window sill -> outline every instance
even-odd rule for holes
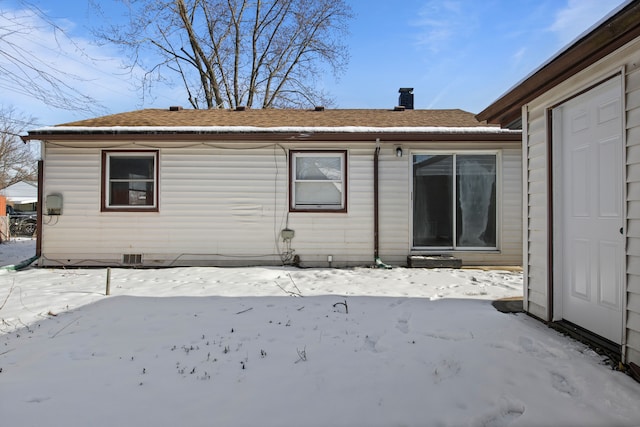
[[[324,209],[306,208],[308,209],[302,208],[290,208],[289,212],[294,213],[347,213],[347,209],[343,208],[339,209]]]
[[[103,213],[110,212],[123,212],[144,213],[156,213],[160,211],[157,207],[149,208],[106,208],[106,207],[101,209],[102,214]]]
[[[410,255],[423,255],[446,254],[474,253],[491,254],[500,254],[503,252],[501,250],[494,248],[483,249],[479,248],[475,249],[415,249],[415,248],[410,251]]]

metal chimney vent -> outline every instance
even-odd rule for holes
[[[406,108],[404,109],[414,109],[414,101],[413,88],[400,88],[399,91],[400,95],[399,96],[399,106],[402,106]]]

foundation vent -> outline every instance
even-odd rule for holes
[[[142,254],[123,254],[122,259],[122,264],[127,265],[141,265],[142,263]]]

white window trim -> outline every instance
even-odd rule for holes
[[[347,198],[347,150],[326,151],[320,150],[290,150],[291,171],[290,176],[290,211],[295,212],[346,212],[347,206],[346,202]],[[332,157],[340,159],[341,175],[340,180],[297,180],[296,159],[300,157]],[[341,199],[340,205],[334,204],[298,204],[295,199],[296,197],[296,184],[299,182],[306,182],[333,183],[340,186]]]
[[[104,151],[104,169],[103,173],[104,185],[104,189],[102,197],[103,211],[158,211],[158,181],[159,177],[158,168],[158,151]],[[116,181],[111,180],[110,161],[112,157],[120,158],[125,157],[145,157],[153,159],[153,179],[137,180],[141,182],[153,182],[153,203],[148,205],[132,205],[128,204],[124,205],[110,204],[109,200],[111,192],[111,183]],[[120,180],[117,182],[131,181],[133,180]]]

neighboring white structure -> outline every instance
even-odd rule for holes
[[[6,187],[0,191],[0,194],[4,195],[8,203],[14,206],[17,205],[32,205],[36,203],[38,197],[37,195],[38,191],[37,182],[21,181]]]
[[[619,352],[622,360],[635,365],[640,364],[640,0],[626,2],[616,10],[479,114],[478,119],[500,124],[506,128],[523,128],[525,198],[524,203],[525,232],[524,236],[525,310],[545,321],[553,322],[596,341],[603,347]]]
[[[304,266],[348,266],[381,264],[406,265],[410,255],[452,254],[468,265],[521,265],[522,253],[522,185],[520,132],[478,122],[471,113],[458,110],[414,110],[398,108],[390,110],[185,110],[174,107],[167,110],[142,110],[31,131],[25,139],[42,141],[43,165],[43,217],[39,243],[40,266],[123,265],[163,266],[206,265],[297,264]]]

